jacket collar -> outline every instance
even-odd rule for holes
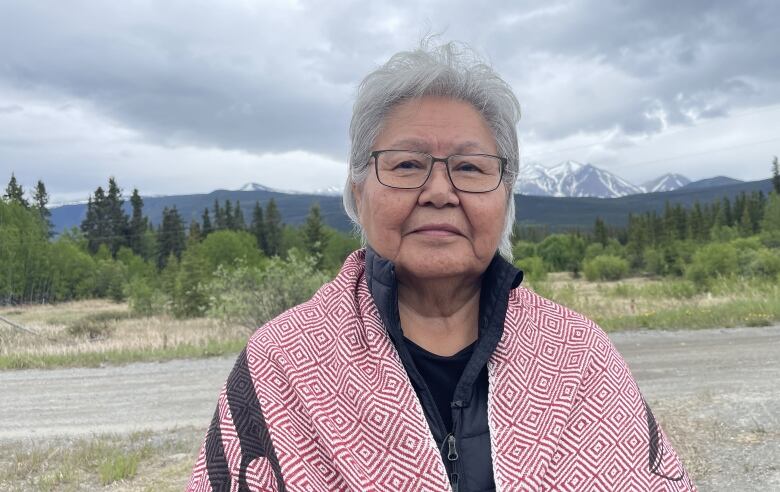
[[[473,354],[463,373],[454,395],[453,404],[460,403],[467,407],[471,392],[471,388],[479,373],[485,365],[501,339],[508,302],[509,291],[519,286],[523,278],[523,273],[496,253],[483,275],[480,299],[479,328],[479,338]],[[389,260],[380,256],[371,248],[366,246],[366,278],[369,289],[388,334],[399,353],[412,381],[419,384],[422,379],[416,371],[403,341],[403,334],[398,311],[398,301],[397,282],[394,264]]]

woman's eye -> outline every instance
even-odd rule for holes
[[[462,163],[457,166],[454,170],[457,172],[482,172],[482,170],[477,166],[473,164],[466,162],[467,163]]]
[[[415,161],[404,161],[397,164],[394,169],[418,169],[422,168],[422,166],[419,162]]]

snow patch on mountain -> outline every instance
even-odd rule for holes
[[[641,188],[607,171],[598,168],[590,164],[569,160],[548,168],[537,164],[525,164],[521,167],[515,187],[515,192],[520,194],[565,197],[588,197],[611,198],[644,192]]]
[[[642,184],[641,187],[646,193],[672,191],[678,189],[690,183],[690,179],[680,174],[674,173],[668,173]]]

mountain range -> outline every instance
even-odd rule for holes
[[[629,213],[641,213],[649,211],[663,212],[665,203],[678,204],[688,207],[698,201],[704,205],[725,197],[732,198],[743,192],[750,193],[756,191],[768,193],[772,190],[771,179],[744,182],[722,177],[692,182],[673,191],[658,191],[647,193],[629,194],[615,198],[541,196],[528,194],[515,194],[516,219],[519,224],[547,226],[551,230],[562,230],[574,228],[591,229],[596,218],[601,217],[608,225],[625,226]],[[322,219],[328,226],[347,232],[352,226],[344,211],[340,194],[286,193],[257,185],[248,187],[244,190],[217,190],[204,194],[144,197],[144,213],[154,225],[159,225],[163,209],[175,206],[186,223],[200,219],[204,209],[213,207],[215,201],[222,203],[228,199],[235,205],[239,203],[245,218],[250,220],[255,202],[265,207],[270,199],[274,199],[285,223],[292,225],[298,225],[304,222],[312,205],[317,202],[320,206]],[[79,203],[50,208],[55,232],[79,226],[86,215],[86,203]],[[130,203],[125,201],[125,211],[130,214]],[[660,187],[664,181],[657,181]]]
[[[690,179],[678,173],[668,173],[639,185],[633,183],[612,173],[591,164],[568,160],[551,167],[547,167],[532,163],[522,163],[514,189],[515,194],[534,196],[613,198],[638,194],[671,191],[692,185],[704,188],[729,184],[736,184],[742,182],[733,178],[717,177],[692,183]],[[332,196],[340,196],[343,190],[336,185],[305,193],[301,192],[275,189],[256,183],[247,183],[236,191],[265,191],[292,194],[306,194]]]
[[[680,174],[665,174],[640,185],[636,185],[612,173],[591,164],[568,160],[551,167],[547,167],[532,163],[525,163],[521,165],[515,187],[515,193],[536,196],[615,198],[635,194],[669,191],[681,188],[690,184],[691,180]]]

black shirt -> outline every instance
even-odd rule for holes
[[[467,364],[471,358],[476,342],[471,344],[452,356],[442,356],[429,352],[404,336],[404,342],[411,355],[415,366],[423,378],[434,399],[448,433],[452,431],[452,411],[450,406],[456,387]]]

